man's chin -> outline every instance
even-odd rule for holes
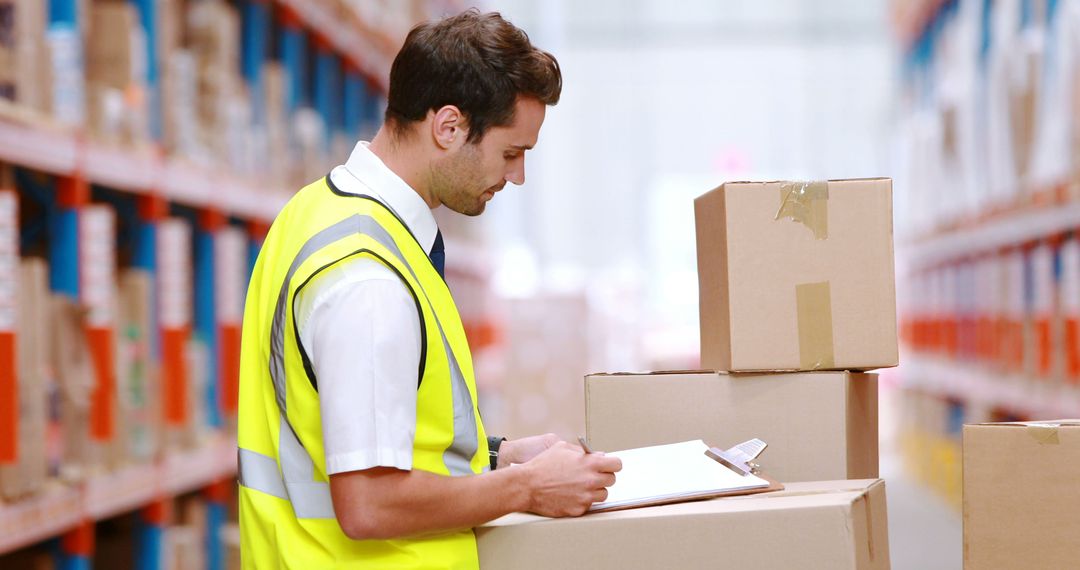
[[[480,215],[486,210],[486,202],[481,202],[478,204],[467,208],[465,207],[455,206],[443,203],[446,207],[455,212],[466,216],[475,217]]]

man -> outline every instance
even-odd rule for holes
[[[582,451],[550,434],[490,445],[477,409],[471,358],[458,313],[442,276],[442,239],[430,210],[442,205],[466,215],[478,215],[507,182],[524,183],[524,154],[536,144],[547,106],[558,102],[562,78],[554,57],[533,47],[524,33],[497,15],[471,11],[412,29],[392,66],[385,123],[370,144],[359,142],[346,164],[301,190],[278,215],[263,246],[249,286],[243,332],[239,432],[241,545],[244,568],[476,568],[478,564],[473,527],[513,511],[530,511],[549,516],[579,516],[595,501],[603,501],[621,465],[618,459]]]

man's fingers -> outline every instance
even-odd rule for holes
[[[593,499],[594,503],[602,502],[606,500],[608,496],[608,489],[599,489],[594,492]]]
[[[620,471],[622,467],[622,461],[618,457],[602,456],[595,454],[591,454],[596,457],[596,465],[599,471],[611,473]]]

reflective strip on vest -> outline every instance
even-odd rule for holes
[[[358,234],[365,234],[390,251],[406,266],[414,280],[419,283],[413,270],[391,237],[379,223],[369,216],[353,215],[312,236],[301,248],[286,274],[276,305],[271,329],[269,369],[281,418],[279,437],[279,454],[281,473],[273,458],[245,449],[239,451],[240,485],[290,501],[298,518],[335,518],[328,483],[314,481],[314,463],[286,418],[286,387],[284,359],[284,334],[289,286],[299,266],[321,249],[341,239]],[[479,447],[471,394],[436,313],[432,308],[449,365],[454,413],[454,439],[444,453],[444,461],[451,475],[472,475],[471,460]]]

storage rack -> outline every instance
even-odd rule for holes
[[[898,274],[908,290],[900,296],[903,355],[895,378],[905,392],[905,420],[901,440],[907,467],[956,505],[960,505],[961,429],[964,423],[1074,417],[1080,414],[1080,382],[1073,363],[1080,352],[1080,341],[1074,332],[1080,293],[1070,282],[1068,266],[1076,267],[1075,243],[1080,229],[1080,205],[1075,174],[1078,165],[1072,162],[1055,177],[1019,172],[1010,190],[942,219],[898,245]],[[966,46],[949,27],[952,18],[968,17],[977,3],[981,21],[975,26],[977,47],[966,55],[977,72],[970,80],[985,82],[993,72],[994,34],[1010,21],[1018,28],[1009,32],[1044,50],[1035,64],[1033,104],[1037,109],[1046,103],[1041,90],[1056,88],[1046,80],[1056,73],[1045,54],[1056,48],[1051,31],[1063,16],[1060,3],[1053,0],[1027,0],[999,5],[951,0],[892,2],[894,25],[904,53],[904,85],[906,96],[923,104],[936,98],[947,74],[937,67],[948,57],[952,64]],[[1023,106],[1007,110],[1015,138],[1018,123],[1034,130],[1048,116],[1037,111],[1025,118]],[[1013,153],[1030,161],[1043,147],[1014,142]],[[931,181],[941,195],[963,191],[941,178]],[[981,97],[993,87],[979,83],[975,88]],[[1079,119],[1065,115],[1051,119],[1071,124]],[[996,14],[991,12],[1015,7],[1017,14]],[[965,28],[964,42],[972,42],[971,29]],[[1004,275],[1004,286],[994,281]]]
[[[271,221],[295,189],[245,179],[227,171],[193,166],[181,157],[167,156],[154,146],[139,149],[96,142],[79,129],[66,127],[27,113],[16,105],[0,101],[0,164],[16,167],[18,199],[39,202],[45,219],[33,221],[35,228],[22,228],[22,250],[47,240],[51,290],[79,298],[79,220],[81,211],[91,203],[105,201],[116,206],[130,237],[134,241],[132,265],[154,273],[158,263],[155,252],[158,225],[167,215],[186,217],[193,221],[193,333],[209,340],[211,371],[218,358],[236,357],[222,353],[214,303],[214,238],[226,226],[243,228],[249,239],[249,270]],[[0,555],[55,537],[61,568],[90,568],[95,521],[141,508],[138,568],[156,568],[161,566],[162,513],[170,497],[202,489],[210,499],[208,511],[207,561],[209,569],[223,568],[222,547],[217,538],[235,469],[235,440],[227,426],[227,415],[235,413],[235,403],[218,402],[218,390],[210,389],[211,421],[216,427],[214,436],[195,449],[171,451],[154,462],[90,476],[77,484],[49,483],[44,491],[18,502],[0,503]],[[257,107],[261,104],[260,71],[276,38],[282,62],[293,81],[289,103],[290,111],[309,103],[335,131],[350,137],[360,136],[378,112],[378,93],[385,92],[390,64],[405,30],[383,30],[362,20],[339,0],[231,0],[241,13],[241,69]],[[148,52],[147,86],[157,90],[160,74],[154,57],[156,0],[129,0],[139,8]],[[49,25],[79,27],[78,0],[49,0]],[[426,2],[429,17],[463,8],[459,1]],[[367,100],[367,105],[344,104]],[[305,69],[312,58],[315,69]]]

